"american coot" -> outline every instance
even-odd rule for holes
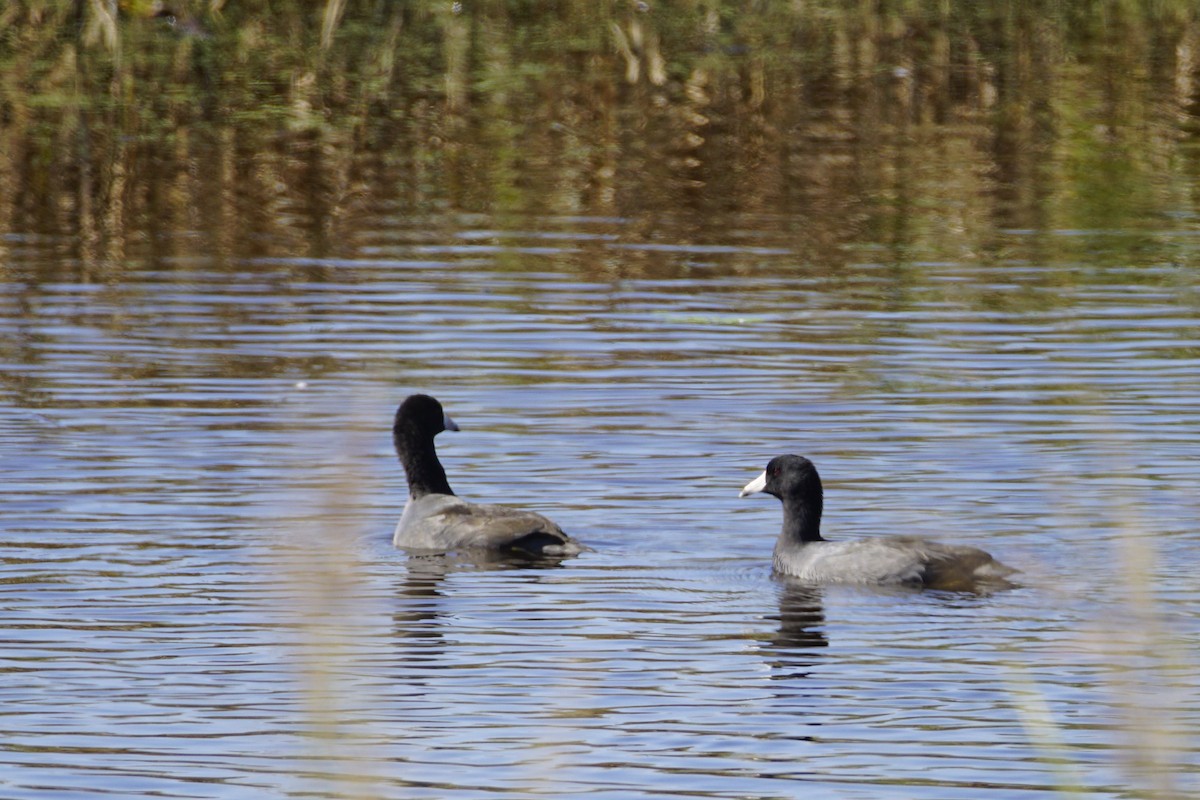
[[[820,536],[820,525],[823,508],[823,491],[819,475],[812,462],[802,456],[782,455],[771,460],[762,474],[742,489],[741,497],[763,492],[779,498],[784,506],[783,526],[774,550],[774,567],[777,572],[815,583],[848,583],[909,586],[971,591],[1010,586],[1005,577],[1017,571],[994,560],[989,553],[974,547],[943,544],[910,536],[894,536],[853,541],[830,542]]]
[[[574,555],[585,549],[544,516],[506,506],[470,503],[455,496],[435,451],[434,437],[443,430],[458,431],[458,427],[434,397],[415,393],[404,400],[396,412],[393,429],[395,448],[407,475],[410,496],[394,534],[394,544],[405,549],[442,552],[461,549],[479,549],[553,556]]]

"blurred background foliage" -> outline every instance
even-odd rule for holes
[[[669,229],[672,241],[714,241],[739,217],[795,235],[800,251],[822,251],[853,239],[903,246],[913,242],[958,256],[987,249],[995,229],[1124,229],[1194,213],[1198,152],[1200,6],[1192,0],[1098,0],[706,2],[287,0],[247,4],[226,0],[10,0],[0,12],[0,232],[61,237],[63,253],[86,268],[114,268],[135,249],[150,258],[198,249],[217,258],[276,253],[327,255],[346,247],[360,228],[375,230],[390,214],[446,221],[459,214],[621,217],[644,239]]]

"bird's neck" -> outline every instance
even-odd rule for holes
[[[394,441],[399,458],[405,470],[411,498],[416,499],[428,494],[454,494],[449,484],[444,470],[437,456],[433,438],[408,429],[398,428],[394,430]]]
[[[820,525],[822,513],[822,501],[818,496],[817,500],[792,498],[783,500],[783,527],[780,535],[781,539],[805,543],[811,542],[824,541],[820,533]]]

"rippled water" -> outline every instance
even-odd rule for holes
[[[734,226],[707,243],[637,238],[620,219],[525,219],[515,231],[475,218],[447,231],[389,221],[342,259],[146,260],[107,282],[44,271],[56,242],[11,236],[3,300],[2,518],[0,797],[39,797],[929,797],[962,798],[1185,796],[1198,790],[1200,682],[1192,665],[1200,627],[1195,583],[1200,369],[1200,283],[1189,233],[1005,232],[995,262],[902,260],[863,247],[838,265],[805,263],[786,234]],[[984,547],[1023,571],[1021,588],[988,596],[801,587],[772,578],[768,562],[781,511],[772,498],[737,499],[738,489],[781,451],[810,455],[824,475],[829,537],[913,532]],[[436,394],[464,430],[438,440],[454,488],[469,499],[518,502],[550,515],[595,551],[554,565],[483,564],[408,558],[389,543],[405,490],[390,444],[390,413],[415,389]],[[1142,258],[1112,266],[1084,256],[1106,248]]]

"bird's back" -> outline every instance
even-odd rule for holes
[[[565,534],[558,525],[540,514],[500,505],[470,503],[454,495],[440,494],[427,494],[409,500],[394,533],[394,545],[412,550],[445,551],[472,548],[495,550],[512,550],[544,555],[572,555],[584,549]]]
[[[933,588],[967,590],[977,588],[982,583],[999,582],[1016,571],[997,562],[985,551],[970,546],[948,545],[916,537],[895,536],[852,541],[823,541],[800,543],[781,539],[776,545],[774,557],[775,568],[778,572],[816,583],[846,583],[921,586]]]

